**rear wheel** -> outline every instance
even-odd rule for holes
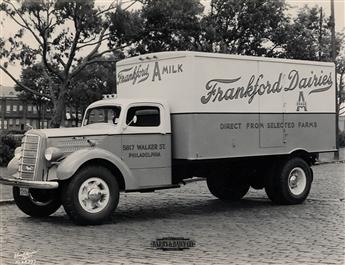
[[[312,170],[308,164],[301,158],[296,157],[284,161],[278,164],[278,166],[269,174],[265,189],[268,196],[273,202],[280,204],[298,204],[304,202],[308,195],[310,191],[312,180]]]
[[[115,209],[119,200],[119,188],[115,176],[107,169],[103,167],[91,166],[87,166],[78,171],[68,183],[65,183],[62,195],[62,200],[64,208],[67,213],[74,222],[78,224],[85,225],[92,224],[90,225],[100,224],[107,220]]]
[[[216,197],[222,200],[227,201],[234,201],[239,200],[245,196],[248,191],[250,187],[249,183],[245,182],[241,175],[235,172],[233,176],[232,176],[225,171],[217,171],[213,174],[207,178],[207,185],[210,192]]]
[[[36,217],[45,217],[50,215],[54,213],[61,206],[61,202],[58,189],[54,190],[32,189],[26,189],[17,187],[13,187],[13,194],[14,200],[19,209],[29,216]]]

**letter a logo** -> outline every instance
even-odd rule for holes
[[[155,62],[155,64],[153,74],[152,81],[155,81],[155,78],[158,77],[158,80],[161,81],[161,77],[160,70],[158,62]]]
[[[295,111],[300,111],[301,107],[302,108],[305,110],[303,111],[307,111],[307,107],[306,100],[305,102],[304,96],[302,91],[300,91],[298,100],[297,105],[297,110]]]

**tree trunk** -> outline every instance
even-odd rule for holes
[[[75,116],[76,114],[75,123],[75,127],[78,127],[79,123],[78,110],[79,112],[79,105],[80,104],[76,103],[75,108]]]
[[[52,119],[50,125],[51,128],[59,128],[64,120],[65,110],[65,102],[66,86],[62,86],[60,91],[59,96],[57,100],[53,102],[54,106],[54,109]]]
[[[58,100],[54,106],[54,110],[50,126],[52,128],[59,128],[63,120],[63,117],[65,109],[65,104],[64,99],[61,99],[60,96]]]
[[[42,110],[41,106],[41,102],[39,98],[38,101],[36,104],[37,111],[38,117],[38,129],[40,129],[44,126],[41,126],[41,108]]]

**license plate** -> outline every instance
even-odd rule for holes
[[[29,189],[27,188],[20,188],[20,196],[29,196]]]

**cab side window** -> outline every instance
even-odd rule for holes
[[[158,107],[152,106],[141,106],[139,107],[132,107],[128,110],[126,120],[126,124],[132,127],[158,127],[160,124],[160,111]]]

